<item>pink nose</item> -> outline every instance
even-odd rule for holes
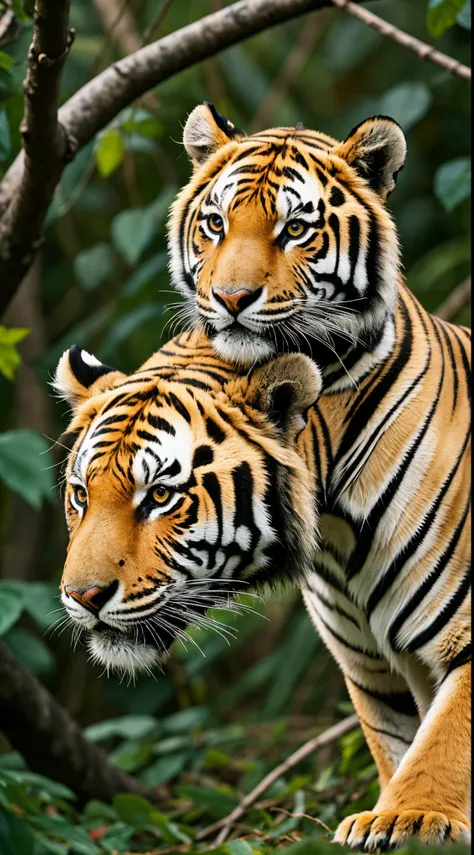
[[[245,308],[252,304],[258,297],[261,293],[261,288],[254,290],[248,288],[226,289],[215,285],[212,289],[213,295],[218,302],[223,305],[230,314],[236,316]]]
[[[103,587],[97,585],[84,590],[78,590],[69,585],[64,586],[66,594],[78,602],[90,611],[97,612],[100,610],[116,591],[118,586],[116,581],[111,584]]]

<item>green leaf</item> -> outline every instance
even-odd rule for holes
[[[29,330],[25,328],[6,328],[0,324],[0,371],[7,379],[12,380],[16,370],[21,363],[21,359],[16,349],[15,345],[25,338],[29,334]]]
[[[47,582],[28,582],[25,586],[25,610],[30,614],[41,629],[45,630],[51,626],[57,621],[60,610],[64,615],[64,611],[60,607],[58,588],[56,584]]]
[[[100,138],[95,154],[96,163],[98,170],[102,177],[107,177],[113,173],[122,162],[125,154],[125,146],[120,131],[115,128],[110,128]]]
[[[14,63],[13,59],[10,55],[5,52],[0,50],[0,68],[7,69],[12,68]]]
[[[128,739],[141,739],[152,734],[157,728],[157,721],[152,716],[144,715],[129,715],[91,725],[85,729],[85,733],[88,739],[94,742],[99,742],[112,737],[116,736]]]
[[[137,828],[142,828],[150,823],[150,816],[154,809],[150,802],[140,796],[132,794],[117,794],[113,801],[113,806],[120,819],[127,824]]]
[[[33,855],[35,846],[34,839],[30,830],[24,820],[7,811],[0,806],[0,852],[5,855]]]
[[[155,201],[146,208],[136,208],[123,211],[114,218],[111,228],[112,239],[115,246],[130,266],[135,265],[143,252],[150,243],[155,235],[161,231],[171,202],[174,197],[176,189],[172,184],[164,187]]]
[[[0,161],[8,158],[11,148],[11,143],[10,130],[7,115],[5,111],[1,109],[0,114]],[[0,63],[0,68],[2,67]]]
[[[8,774],[17,782],[33,788],[38,791],[43,791],[49,795],[57,799],[73,801],[76,797],[73,791],[65,785],[50,779],[40,774],[27,771],[12,771]]]
[[[153,225],[147,214],[146,209],[137,208],[123,211],[114,218],[111,229],[112,238],[115,246],[130,266],[135,265],[141,254],[150,241],[153,235]]]
[[[185,843],[190,842],[190,837],[180,830],[177,824],[171,821],[161,812],[157,810],[153,810],[150,814],[150,819],[151,823],[162,831],[165,841],[171,843],[177,841]]]
[[[177,754],[160,758],[143,772],[139,777],[149,786],[154,788],[166,783],[181,773],[186,768],[190,755],[189,751]]]
[[[448,212],[453,211],[460,203],[469,198],[471,191],[471,163],[469,158],[464,157],[454,159],[443,164],[439,167],[435,175],[434,182],[434,191],[437,198]]]
[[[429,89],[423,82],[406,82],[397,85],[390,89],[382,98],[379,105],[379,113],[383,115],[387,115],[396,120],[406,132],[427,114],[432,102],[432,97]]]
[[[188,797],[195,805],[206,808],[218,818],[229,813],[236,807],[239,802],[238,798],[229,794],[215,789],[200,787],[193,785],[184,785],[176,787],[176,790],[180,796]]]
[[[210,714],[210,710],[206,707],[191,707],[179,711],[169,716],[162,722],[163,730],[166,733],[173,733],[190,732],[193,728],[204,725],[209,720]]]
[[[427,15],[427,25],[431,35],[435,38],[439,38],[456,23],[457,16],[463,9],[467,0],[430,0]]]
[[[163,251],[158,253],[145,261],[135,270],[125,282],[123,288],[123,295],[127,297],[135,296],[142,288],[150,282],[160,273],[166,269],[168,257],[167,253]]]
[[[51,461],[49,453],[49,443],[33,429],[21,429],[0,434],[0,479],[11,489],[16,492],[31,505],[36,509],[40,509],[44,497],[53,502],[55,498],[52,492],[54,485],[54,478],[51,468]]]
[[[84,289],[88,291],[96,288],[103,282],[115,273],[115,256],[111,247],[105,243],[98,243],[94,247],[81,251],[76,257],[74,261],[74,270],[77,278]]]
[[[466,4],[456,17],[456,23],[461,27],[469,31],[471,30],[471,0],[467,0]]]
[[[23,665],[35,675],[44,677],[52,673],[55,667],[55,658],[42,640],[28,630],[17,628],[13,628],[4,636],[3,641],[21,663]]]
[[[0,635],[4,635],[16,622],[20,616],[23,610],[24,600],[24,591],[22,586],[16,582],[0,581]]]
[[[152,755],[153,749],[152,744],[136,740],[127,740],[110,753],[109,759],[124,771],[133,773],[145,765]]]

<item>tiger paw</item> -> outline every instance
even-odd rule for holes
[[[372,852],[376,850],[389,851],[407,842],[410,838],[415,837],[428,844],[436,844],[455,841],[470,842],[470,828],[469,823],[440,812],[416,810],[402,810],[368,811],[350,816],[341,822],[335,834],[334,842],[367,852]]]

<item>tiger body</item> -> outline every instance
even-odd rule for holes
[[[322,543],[303,591],[310,616],[340,666],[378,768],[382,794],[374,811],[344,820],[335,839],[367,850],[401,843],[416,832],[427,842],[465,834],[470,786],[470,331],[441,321],[424,310],[403,283],[396,230],[384,203],[403,165],[406,147],[399,127],[380,116],[357,127],[343,143],[301,127],[274,129],[247,137],[207,105],[200,105],[189,117],[183,140],[196,171],[178,197],[171,214],[169,238],[174,283],[191,302],[197,326],[205,329],[218,352],[242,370],[289,349],[312,356],[322,370],[323,390],[299,439],[299,450],[317,481]]]

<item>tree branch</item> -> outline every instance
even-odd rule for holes
[[[327,7],[332,0],[242,0],[185,27],[115,63],[79,90],[60,110],[56,121],[57,95],[59,91],[59,73],[68,44],[66,18],[67,0],[35,0],[44,17],[36,22],[30,61],[29,79],[37,86],[36,96],[31,103],[30,117],[34,119],[34,129],[27,128],[27,150],[16,159],[4,177],[0,189],[0,210],[4,211],[0,227],[0,316],[18,287],[36,251],[42,224],[56,184],[72,152],[84,146],[124,108],[148,90],[186,68],[266,29],[312,10]],[[39,54],[45,56],[45,62],[38,63]],[[30,141],[35,146],[28,150]],[[58,60],[51,64],[48,59]]]
[[[233,824],[239,820],[250,806],[273,784],[282,776],[320,748],[334,742],[346,733],[359,725],[358,717],[354,714],[344,719],[317,736],[309,740],[263,778],[257,786],[243,798],[239,805],[227,816],[202,830],[197,835],[197,840],[206,839],[216,832],[220,832],[214,844],[218,845],[225,841]]]
[[[0,642],[0,726],[14,748],[20,752],[32,770],[54,779],[70,787],[82,803],[94,798],[109,802],[118,792],[131,792],[153,799],[153,795],[145,786],[110,763],[105,753],[86,739],[79,726],[30,672],[23,668],[6,646]]]
[[[0,223],[0,286],[4,308],[21,282],[33,259],[39,244],[45,216],[64,165],[73,155],[75,148],[73,137],[67,133],[58,121],[57,113],[59,104],[61,72],[73,38],[73,31],[68,28],[70,0],[35,0],[33,39],[29,50],[27,75],[24,84],[24,118],[20,129],[24,148],[21,178],[9,200],[8,214]]]
[[[438,317],[446,321],[453,322],[456,320],[458,314],[464,307],[468,306],[471,300],[471,279],[468,278],[455,288],[453,292],[447,298],[436,310],[434,314]]]
[[[368,26],[374,29],[380,34],[391,39],[416,54],[419,58],[431,61],[445,70],[471,82],[471,69],[434,48],[410,35],[365,9],[361,8],[349,0],[331,0],[334,5],[344,10]]]

